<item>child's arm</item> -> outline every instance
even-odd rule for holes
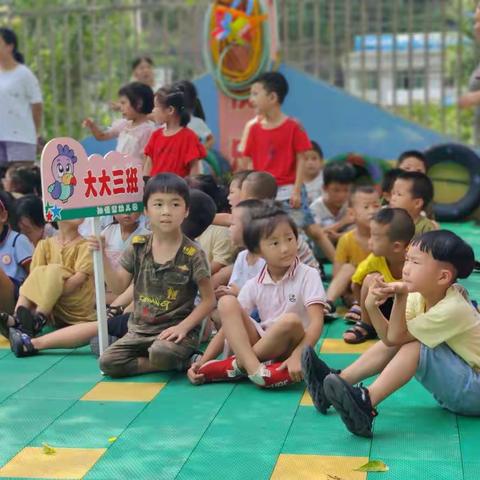
[[[83,121],[82,125],[90,130],[92,134],[96,139],[102,141],[107,140],[115,138],[119,135],[111,131],[104,131],[100,129],[98,125],[91,118],[87,118]]]
[[[300,152],[296,154],[296,174],[294,186],[292,194],[290,200],[290,204],[292,208],[300,208],[301,204],[301,191],[303,183],[303,176],[305,156],[305,152]]]
[[[307,313],[309,320],[309,324],[302,340],[293,351],[289,357],[282,364],[279,369],[287,368],[293,381],[302,381],[301,358],[302,352],[305,346],[310,346],[314,347],[320,337],[324,323],[324,310],[323,305],[318,303],[307,306]]]
[[[150,157],[149,156],[145,156],[145,160],[143,166],[143,176],[149,177],[152,169],[152,161]]]
[[[189,167],[189,175],[197,175],[201,173],[200,162],[202,160],[198,159],[190,162]]]
[[[121,266],[118,268],[114,268],[110,260],[106,254],[102,244],[103,244],[104,240],[103,238],[99,239],[94,236],[87,237],[90,251],[97,251],[101,249],[102,252],[104,269],[105,279],[107,285],[113,293],[119,295],[125,291],[132,281],[133,277],[132,273],[131,273]]]
[[[205,140],[205,141],[204,145],[207,151],[214,147],[215,142],[215,139],[213,135],[211,133],[210,136],[209,134]]]
[[[214,308],[216,303],[214,291],[209,277],[205,277],[198,281],[198,287],[201,299],[201,301],[185,319],[177,325],[166,329],[157,337],[162,340],[173,341],[176,343],[180,343],[192,329],[201,323],[203,319],[209,315]]]
[[[217,213],[214,218],[213,222],[211,223],[214,225],[220,226],[224,226],[228,227],[231,226],[232,222],[231,218],[232,218],[231,214],[229,213]]]
[[[77,289],[81,288],[83,284],[87,281],[88,277],[87,273],[81,272],[75,272],[72,276],[65,280],[63,291],[63,295],[69,295],[76,291]]]

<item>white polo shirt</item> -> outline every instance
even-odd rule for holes
[[[238,299],[243,308],[249,313],[257,308],[261,321],[260,326],[265,330],[275,323],[281,315],[288,313],[295,313],[301,318],[305,328],[308,327],[309,320],[307,314],[307,307],[314,304],[324,304],[326,300],[324,288],[318,270],[301,263],[298,257],[285,275],[280,281],[274,282],[268,272],[266,264],[257,276],[247,281],[239,293]]]

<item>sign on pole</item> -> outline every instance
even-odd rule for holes
[[[118,152],[110,152],[104,157],[95,153],[88,157],[82,145],[71,137],[52,138],[45,146],[41,156],[41,177],[44,215],[47,222],[84,218],[92,218],[92,235],[100,236],[99,216],[143,211],[142,199],[143,193],[142,164],[141,160]],[[93,257],[100,352],[106,348],[108,336],[106,311],[104,273],[102,252],[93,252]]]

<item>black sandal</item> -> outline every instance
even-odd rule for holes
[[[5,312],[0,312],[0,335],[2,335],[7,338],[8,338],[9,334],[9,328],[13,326],[13,327],[17,328],[18,326],[18,322],[15,317],[14,315],[11,315]],[[10,321],[13,320],[13,325],[9,325],[9,321]]]
[[[41,313],[33,314],[30,310],[23,306],[19,306],[16,311],[15,315],[18,323],[18,329],[25,333],[30,337],[34,337],[38,335],[46,324],[48,319]]]
[[[34,355],[39,352],[33,346],[30,336],[15,328],[9,328],[9,339],[12,352],[14,353],[16,357],[25,357]]]
[[[361,322],[361,308],[358,302],[354,302],[351,306],[349,310],[345,315],[344,317],[346,322],[354,323]]]
[[[352,327],[345,331],[344,333],[352,333],[356,337],[352,340],[348,340],[344,338],[344,341],[349,344],[359,344],[364,342],[370,339],[377,339],[377,332],[373,326],[361,321],[355,323]],[[365,333],[360,330],[360,328],[364,330]]]
[[[124,312],[124,307],[122,306],[115,306],[107,305],[107,311],[106,309],[108,319],[112,318],[116,316],[122,315]]]
[[[330,322],[336,319],[338,315],[336,313],[336,308],[333,301],[329,300],[327,300],[324,305],[324,321],[326,322]]]

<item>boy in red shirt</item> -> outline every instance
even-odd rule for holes
[[[292,217],[298,226],[303,229],[319,246],[329,259],[333,259],[335,251],[332,244],[325,234],[320,226],[315,224],[313,216],[308,205],[307,193],[303,183],[303,174],[305,153],[313,148],[306,133],[300,123],[282,112],[281,106],[288,92],[288,82],[280,72],[267,72],[259,77],[257,81],[251,85],[250,102],[257,112],[259,120],[250,126],[244,150],[244,168],[252,168],[258,171],[266,171],[274,176],[278,185],[277,199]]]

